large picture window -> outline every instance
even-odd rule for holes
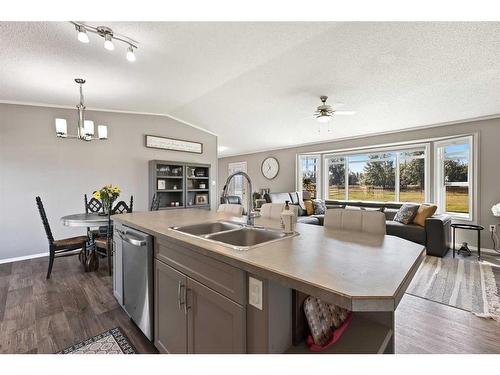
[[[374,152],[328,155],[324,156],[325,172],[328,177],[326,182],[324,198],[332,200],[345,200],[378,201],[382,202],[395,201],[415,202],[420,203],[426,201],[426,149],[423,145],[421,148],[405,149],[390,149]]]

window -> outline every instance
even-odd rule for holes
[[[320,162],[321,160],[319,155],[299,155],[298,162],[298,191],[308,191],[313,199],[321,196],[319,191],[321,178],[320,171]]]
[[[376,201],[386,202],[390,201],[423,202],[427,201],[426,176],[426,146],[420,146],[416,148],[408,149],[402,148],[398,149],[376,150],[378,152],[325,155],[324,160],[326,181],[325,182],[325,199]]]
[[[444,141],[436,143],[436,160],[437,184],[436,189],[439,211],[448,213],[454,217],[459,219],[472,220],[472,212],[471,208],[472,204],[472,137],[465,137],[456,139]]]
[[[228,195],[233,196],[239,196],[245,208],[246,207],[247,195],[247,185],[246,180],[244,180],[242,176],[235,176],[231,181],[228,187],[227,191]],[[242,171],[247,173],[247,162],[236,162],[228,164],[228,176],[236,172]]]

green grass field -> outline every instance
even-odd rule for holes
[[[370,191],[357,186],[349,186],[349,200],[373,201],[388,202],[395,201],[395,191],[391,190],[373,189]],[[451,212],[464,213],[468,213],[468,195],[467,190],[461,189],[449,190],[448,188],[446,199],[447,203],[446,211]],[[425,201],[425,196],[423,192],[419,190],[409,190],[405,191],[400,191],[400,201],[405,202],[410,202],[421,203]],[[345,199],[345,189],[329,188],[329,199],[337,199],[341,200]]]

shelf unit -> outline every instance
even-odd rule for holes
[[[172,161],[152,160],[149,163],[149,202],[151,202],[156,193],[159,198],[159,209],[201,208],[210,209],[210,164],[189,163]]]

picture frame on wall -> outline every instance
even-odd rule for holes
[[[208,194],[204,193],[202,194],[196,194],[195,199],[195,205],[208,205]]]

